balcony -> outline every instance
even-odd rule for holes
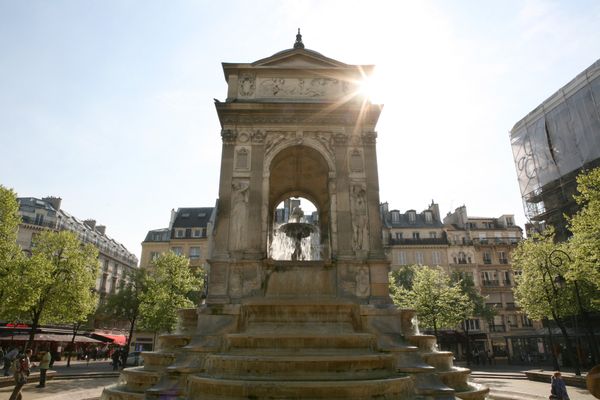
[[[56,229],[57,224],[57,220],[51,221],[42,221],[31,218],[27,216],[23,216],[21,217],[22,223],[28,224]]]
[[[513,302],[507,302],[505,308],[507,310],[517,310],[520,308]]]
[[[403,239],[389,238],[389,245],[447,245],[448,243],[447,238],[431,238],[409,239]]]
[[[497,280],[483,280],[482,283],[483,286],[486,287],[498,287],[499,285],[499,281]]]
[[[489,331],[490,332],[506,332],[506,328],[505,325],[488,325]]]
[[[502,259],[499,259],[499,263],[502,264],[508,264],[508,259],[504,258],[500,258]]]
[[[508,287],[512,286],[512,281],[510,280],[503,280],[503,286],[508,286]]]

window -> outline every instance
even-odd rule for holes
[[[503,285],[506,286],[511,286],[511,276],[510,271],[503,271]]]
[[[176,229],[176,238],[183,238],[185,235],[185,230],[183,229]]]
[[[409,211],[408,214],[408,218],[410,223],[415,223],[416,219],[416,212],[414,211]]]
[[[36,214],[35,217],[35,222],[33,222],[37,225],[43,225],[44,215],[40,214]]]
[[[438,251],[434,251],[433,253],[432,251],[432,264],[435,265],[440,265],[441,263],[441,259],[440,254]]]
[[[404,251],[400,251],[396,253],[397,255],[397,263],[400,265],[405,265],[407,264],[406,259],[406,254]]]
[[[193,228],[192,236],[195,237],[201,237],[201,230],[197,228],[195,228],[194,230]]]
[[[412,235],[413,239],[416,240],[420,239],[420,233],[418,232],[413,232]]]
[[[463,326],[466,331],[466,329],[471,330],[480,330],[480,323],[479,319],[468,319],[463,322]]]
[[[425,214],[425,219],[427,223],[431,223],[432,221],[432,213],[430,211],[426,211]]]
[[[498,256],[500,264],[508,264],[508,260],[504,251],[499,251],[498,254]]]
[[[399,211],[395,211],[395,210],[391,212],[392,218],[392,222],[397,223],[401,220],[400,219]]]
[[[437,233],[438,232],[433,231],[429,232],[429,237],[433,239],[436,239],[437,237]]]
[[[509,227],[514,225],[514,221],[513,221],[512,217],[507,217],[506,219],[506,223]]]
[[[483,256],[483,260],[484,264],[491,264],[492,262],[491,256],[490,252],[484,252]]]
[[[487,243],[487,237],[486,233],[484,233],[480,232],[479,235],[479,239],[480,243],[485,244]]]
[[[154,261],[159,255],[159,252],[153,251],[151,252],[150,253],[150,261]]]
[[[498,282],[496,272],[494,271],[482,271],[481,274],[481,279],[483,286],[485,286],[489,287],[494,286],[492,287],[498,286]]]
[[[190,247],[189,254],[189,258],[192,259],[196,259],[200,258],[200,253],[201,255],[200,248],[201,247]]]
[[[467,262],[467,257],[465,253],[461,251],[458,255],[458,264],[466,264]]]
[[[178,255],[182,255],[183,253],[183,248],[181,247],[172,247],[171,250],[174,254]]]
[[[525,327],[532,327],[532,322],[526,315],[522,314],[521,317],[522,326]]]
[[[415,255],[415,259],[417,264],[422,265],[424,264],[424,257],[422,252],[416,252]]]
[[[395,237],[398,241],[399,240],[403,239],[403,233],[401,232],[397,232],[395,233]]]

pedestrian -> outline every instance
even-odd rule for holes
[[[494,365],[495,363],[495,356],[493,351],[492,350],[488,350],[488,360],[490,365]]]
[[[549,399],[554,400],[570,400],[567,391],[566,386],[560,372],[556,371],[553,375],[551,379],[551,394]]]
[[[13,347],[4,357],[4,376],[9,376],[9,371],[12,364],[12,363],[19,353],[19,351],[17,347]]]
[[[30,362],[30,358],[32,354],[32,349],[26,349],[24,353],[17,356],[13,363],[15,367],[15,371],[13,376],[15,383],[15,387],[11,395],[9,400],[21,400],[22,396],[21,391],[23,386],[27,383],[27,379],[30,374],[30,370],[32,366]]]
[[[51,361],[52,361],[52,357],[49,349],[46,349],[45,353],[42,356],[41,360],[39,364],[40,374],[39,384],[35,387],[39,388],[43,388],[45,387],[47,371],[50,367]]]
[[[115,349],[115,350],[112,355],[112,361],[113,371],[118,371],[120,359],[120,355],[118,349]]]

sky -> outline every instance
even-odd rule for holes
[[[278,1],[36,0],[0,0],[0,183],[24,197],[60,196],[65,210],[80,219],[94,219],[108,228],[106,233],[140,257],[141,244],[148,230],[167,227],[172,208],[213,206],[217,198],[221,148],[220,127],[212,98],[225,100],[227,90],[220,62],[251,62],[292,47],[299,27],[306,47],[348,64],[376,64],[371,84],[373,102],[385,104],[377,127],[380,200],[388,202],[391,209],[424,211],[433,199],[439,204],[442,216],[465,204],[470,216],[496,217],[511,213],[522,227],[525,221],[508,134],[514,124],[600,57],[600,1],[507,0],[503,1],[364,1],[282,0]]]

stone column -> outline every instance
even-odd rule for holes
[[[337,248],[332,249],[332,253],[340,258],[345,258],[353,257],[352,240],[352,219],[350,203],[350,193],[347,157],[347,147],[348,137],[344,134],[337,134],[334,137],[335,148],[334,146],[337,176],[336,177],[336,198],[337,202],[336,206],[337,232]]]

